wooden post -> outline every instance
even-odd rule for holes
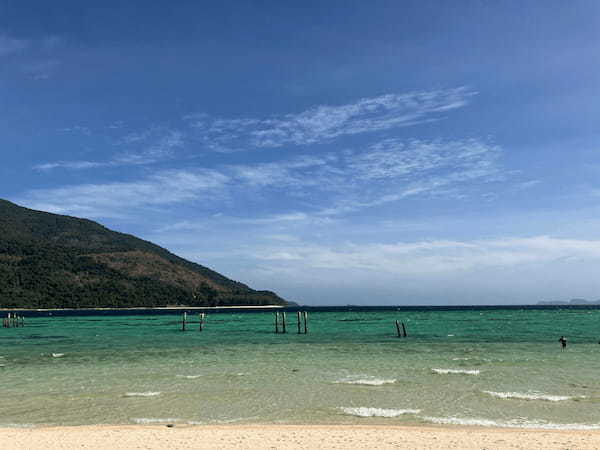
[[[400,324],[398,320],[396,320],[395,323],[397,331],[397,333],[398,337],[402,337],[402,335],[400,329]]]
[[[304,324],[304,334],[307,334],[308,330],[308,324],[307,326],[308,320],[308,316],[306,311],[303,312]]]
[[[186,329],[187,313],[185,312],[183,313],[182,322],[182,331],[186,331]]]
[[[279,333],[279,313],[277,310],[274,315],[275,317],[275,332],[276,334]]]
[[[299,310],[297,313],[297,330],[298,334],[301,334],[301,313]]]
[[[21,316],[21,327],[24,327],[25,326],[24,321],[24,316]]]
[[[406,329],[404,323],[402,322],[403,337],[407,338],[405,337],[407,337]]]
[[[284,310],[282,313],[282,333],[286,333],[286,314]]]
[[[199,331],[203,331],[204,326],[205,314],[206,313],[199,313]]]

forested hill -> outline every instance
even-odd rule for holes
[[[282,305],[285,301],[271,291],[256,291],[241,283],[230,279],[204,266],[185,260],[156,245],[130,235],[112,231],[93,221],[31,210],[0,199],[0,308],[41,308],[150,307],[176,305],[187,306]]]

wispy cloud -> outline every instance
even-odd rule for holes
[[[219,151],[254,148],[275,148],[287,145],[305,145],[322,143],[344,136],[391,129],[437,119],[443,113],[466,105],[475,92],[464,87],[451,89],[392,94],[362,99],[350,104],[335,106],[321,105],[299,113],[263,119],[254,118],[232,119],[213,118],[202,114],[187,117],[189,140],[200,140],[204,148]],[[159,126],[143,130],[130,132],[114,140],[114,146],[127,148],[107,161],[51,161],[34,165],[35,170],[48,170],[60,168],[77,170],[109,166],[138,165],[149,164],[172,157],[175,150],[184,146],[184,132],[180,130],[165,130]],[[265,166],[239,169],[240,175],[259,184],[264,183],[266,172],[282,181],[285,176],[290,176],[290,171],[281,171],[281,165]],[[302,160],[297,160],[291,169],[311,166],[317,164],[324,165],[326,161],[319,161],[314,157],[305,156]],[[378,156],[375,148],[372,153],[373,165],[378,164],[381,171],[386,170],[385,163],[376,163]],[[397,170],[411,170],[409,166],[401,169],[402,161],[389,161]],[[63,130],[84,132],[84,127],[74,126]],[[426,149],[422,148],[422,160],[428,157]],[[419,161],[406,161],[407,164],[419,165]],[[381,146],[390,146],[390,142],[383,142]],[[91,130],[85,128],[85,133],[89,135]],[[366,165],[369,161],[363,160],[361,164]]]
[[[189,168],[177,171],[159,172],[151,178],[136,182],[75,186],[29,193],[28,199],[38,202],[44,197],[50,201],[55,212],[61,201],[66,211],[79,211],[82,204],[87,204],[90,212],[100,202],[106,214],[108,204],[118,208],[119,203],[129,204],[176,203],[193,198],[202,191],[197,189],[197,173],[202,173],[202,180],[209,175],[213,181],[218,180],[218,186],[232,198],[247,197],[249,207],[262,201],[272,203],[269,214],[262,217],[243,217],[236,219],[254,223],[282,222],[287,220],[321,222],[327,218],[402,200],[411,197],[441,195],[456,196],[477,184],[485,184],[503,175],[497,160],[501,150],[497,147],[475,139],[459,141],[404,141],[389,139],[372,145],[362,150],[349,150],[317,156],[304,155],[261,164],[232,165],[199,169]],[[153,151],[127,159],[123,158],[104,162],[85,161],[54,163],[37,166],[44,171],[58,167],[81,169],[110,165],[133,164],[145,162],[161,157],[175,146],[180,145],[180,137],[172,134]],[[179,189],[173,184],[176,180],[191,181],[195,189],[187,189],[185,182]],[[154,198],[146,200],[139,193],[147,193]],[[217,210],[205,212],[220,213],[225,211]],[[149,194],[156,190],[157,195]],[[164,189],[171,192],[159,192]]]
[[[60,65],[60,61],[54,56],[58,48],[64,44],[64,40],[58,36],[48,36],[37,39],[32,39],[18,38],[3,33],[0,37],[0,58],[7,57],[13,58],[15,62],[10,66],[22,75],[30,79],[37,80],[44,80],[54,75]]]
[[[60,65],[60,61],[56,59],[44,59],[46,60],[31,61],[21,64],[21,70],[23,74],[30,78],[34,80],[44,80],[49,78],[55,74]]]
[[[290,269],[296,269],[299,275],[303,270],[325,269],[348,272],[354,270],[388,273],[400,276],[426,276],[430,274],[445,274],[495,268],[513,268],[526,265],[540,265],[553,263],[596,262],[600,260],[600,241],[563,239],[546,236],[465,241],[443,240],[370,244],[350,243],[323,245],[307,242],[282,242],[268,246],[263,245],[240,248],[234,257],[257,261],[255,262],[276,274],[279,268],[286,272]],[[235,249],[227,250],[235,253]]]
[[[112,164],[105,162],[83,161],[58,161],[60,162],[46,163],[39,164],[33,167],[38,170],[46,171],[58,168],[62,168],[75,170],[90,169],[94,168],[110,166]]]
[[[8,56],[10,55],[19,53],[27,49],[30,45],[30,41],[23,39],[19,39],[6,35],[0,35],[0,57]]]
[[[177,150],[184,146],[184,137],[183,133],[177,130],[169,130],[158,133],[149,131],[144,133],[127,134],[125,137],[119,139],[117,145],[126,147],[131,146],[136,146],[139,148],[126,150],[118,153],[108,160],[102,161],[90,161],[86,160],[64,161],[48,162],[35,165],[33,169],[45,171],[56,169],[83,170],[104,167],[110,167],[151,164],[171,158]],[[70,132],[77,132],[89,135],[91,134],[90,130],[86,127],[75,126],[62,129],[61,131]]]
[[[220,118],[216,119],[203,114],[186,117],[196,130],[199,137],[208,148],[219,151],[226,151],[253,148],[275,148],[287,145],[304,145],[320,143],[344,136],[384,130],[412,125],[438,119],[441,113],[465,106],[476,92],[464,87],[452,89],[414,92],[403,94],[389,94],[376,97],[362,99],[354,103],[336,106],[324,105],[318,106],[299,113],[261,119],[253,118],[231,119]]]
[[[78,125],[72,125],[74,126],[60,128],[58,131],[65,133],[82,134],[87,136],[91,135],[91,131],[89,127]]]
[[[213,171],[200,169],[193,171],[173,170],[161,172],[141,180],[128,182],[116,182],[101,184],[84,184],[51,189],[40,189],[28,191],[19,201],[32,208],[57,213],[79,215],[87,217],[124,217],[126,211],[141,207],[160,205],[165,205],[212,196],[228,182],[228,178],[224,175]]]

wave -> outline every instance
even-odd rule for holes
[[[28,424],[10,423],[0,423],[0,428],[32,428],[35,426],[32,424]]]
[[[381,379],[373,377],[368,377],[364,378],[348,378],[337,380],[336,383],[341,384],[363,385],[374,386],[379,386],[387,384],[392,384],[396,382],[396,379]]]
[[[136,423],[139,424],[144,424],[163,423],[167,423],[178,422],[182,419],[174,418],[132,418],[131,420]]]
[[[129,392],[125,394],[125,397],[148,397],[157,396],[161,394],[161,392]]]
[[[62,353],[52,353],[52,357],[57,358],[62,357],[66,354]]]
[[[539,393],[533,393],[505,392],[483,391],[485,393],[498,398],[509,399],[532,400],[539,400],[556,402],[570,400],[576,398],[585,398],[585,396],[578,396],[576,397],[572,396],[550,395]]]
[[[497,421],[489,419],[479,418],[440,417],[421,417],[426,421],[437,424],[472,426],[494,427],[507,428],[519,428],[557,430],[593,430],[600,429],[600,424],[563,424],[540,421],[521,419],[517,419],[506,421]]]
[[[384,409],[380,408],[358,407],[340,407],[339,409],[346,414],[361,417],[385,417],[389,418],[396,417],[407,414],[418,414],[422,410],[414,409]]]
[[[197,375],[177,375],[178,378],[195,379],[202,377],[204,375],[199,374]]]
[[[445,369],[433,368],[431,369],[434,373],[439,374],[459,374],[470,375],[474,375],[476,376],[480,374],[480,370],[473,370],[451,369]]]

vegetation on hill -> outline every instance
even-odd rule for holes
[[[287,303],[273,292],[253,290],[244,284],[230,279],[206,267],[183,259],[156,245],[130,235],[112,231],[93,221],[31,210],[0,199],[0,308],[45,308],[152,307],[176,305],[189,306],[280,305]]]

